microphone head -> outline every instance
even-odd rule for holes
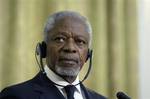
[[[118,99],[132,99],[124,93],[122,92],[117,92],[116,96],[117,96]]]

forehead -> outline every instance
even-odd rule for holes
[[[82,20],[78,18],[69,17],[65,17],[63,18],[55,21],[55,22],[54,26],[50,32],[50,34],[56,33],[54,34],[65,32],[66,33],[70,33],[74,35],[86,37],[89,41],[89,34],[86,28],[85,22]]]

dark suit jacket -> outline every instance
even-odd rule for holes
[[[5,88],[0,94],[0,99],[65,99],[64,97],[54,84],[47,78],[47,76],[41,73],[40,73],[37,75],[32,79],[23,83],[9,87]],[[86,88],[81,84],[81,90],[84,92],[86,99],[107,99],[103,96],[98,94],[93,91],[90,90]]]

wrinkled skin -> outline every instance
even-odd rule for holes
[[[78,18],[66,17],[65,18],[58,20],[57,21],[54,25],[54,27],[50,30],[48,35],[47,50],[47,54],[46,61],[48,65],[48,67],[52,70],[57,74],[64,78],[64,79],[70,83],[72,83],[76,78],[82,67],[86,61],[88,51],[89,39],[89,33],[86,31],[84,23],[79,19]]]

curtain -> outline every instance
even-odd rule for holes
[[[42,41],[43,37],[43,30],[44,24],[49,14],[59,11],[64,10],[71,10],[76,11],[87,17],[91,23],[93,28],[93,44],[92,48],[94,51],[93,63],[92,70],[89,77],[85,82],[85,85],[94,90],[105,96],[109,97],[109,99],[115,99],[115,95],[117,91],[123,91],[125,92],[134,99],[138,99],[138,66],[137,62],[138,56],[137,28],[137,15],[136,0],[0,0],[0,89],[3,89],[4,87],[19,83],[32,78],[39,71],[38,66],[35,60],[35,47],[38,42]],[[82,77],[86,72],[85,68],[81,74]],[[83,67],[87,68],[88,63]]]

